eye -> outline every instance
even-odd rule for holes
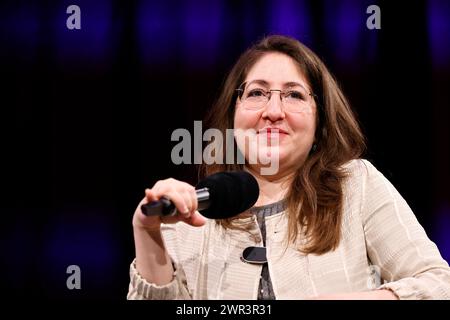
[[[296,100],[306,100],[306,98],[305,94],[299,91],[293,90],[289,91],[287,91],[285,95],[286,98]]]
[[[247,97],[262,97],[266,95],[264,90],[262,89],[253,89],[248,92]]]

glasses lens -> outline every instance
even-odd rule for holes
[[[266,90],[262,87],[258,86],[254,84],[252,84],[245,88],[244,92],[242,96],[242,101],[244,105],[245,108],[252,109],[260,109],[264,107],[268,100],[268,94]]]
[[[295,86],[284,91],[283,96],[283,104],[287,111],[295,113],[310,112],[312,111],[311,104],[311,97],[306,89],[300,86]]]

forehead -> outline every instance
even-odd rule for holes
[[[270,85],[282,85],[288,82],[297,82],[308,87],[308,82],[306,78],[297,63],[290,57],[281,53],[267,53],[260,58],[251,68],[248,73],[245,82],[250,82],[256,80],[263,80]]]

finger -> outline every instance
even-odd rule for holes
[[[163,196],[167,197],[173,202],[177,209],[180,214],[185,218],[189,217],[194,213],[197,208],[197,197],[195,189],[192,185],[171,178],[164,180],[157,181],[151,190],[154,196],[159,199]],[[183,201],[178,201],[180,195]]]
[[[196,191],[194,187],[190,185],[188,185],[187,191],[191,200],[192,205],[191,208],[191,213],[194,214],[196,210],[197,212],[198,206],[198,202],[197,195]]]
[[[190,225],[197,227],[203,226],[206,222],[206,218],[203,216],[197,211],[196,211],[188,218],[183,218],[182,221]]]
[[[197,211],[196,211],[188,218],[186,218],[180,215],[176,216],[161,217],[162,223],[167,224],[172,224],[180,221],[195,227],[199,227],[204,225],[206,222],[206,218],[203,216]]]
[[[146,189],[145,190],[145,196],[148,202],[157,201],[158,199],[158,198],[154,190],[148,188]]]
[[[170,190],[163,193],[165,197],[169,199],[175,206],[180,214],[185,217],[189,217],[190,215],[189,207],[190,203],[186,203],[186,200],[184,196],[177,191],[175,190]]]
[[[185,183],[179,182],[181,183],[177,185],[177,190],[179,193],[183,198],[189,210],[189,214],[186,214],[185,217],[189,217],[191,215],[197,210],[198,205],[197,196],[195,188],[191,185],[187,183]]]
[[[189,211],[185,212],[181,212],[185,218],[189,218],[195,211],[192,209],[194,206],[196,199],[193,199],[191,193],[186,189],[178,193],[183,197],[183,198]]]

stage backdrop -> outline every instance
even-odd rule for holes
[[[195,166],[175,166],[171,160],[171,133],[179,127],[193,131],[194,120],[202,120],[216,98],[226,74],[243,50],[266,34],[281,34],[294,36],[318,53],[338,79],[358,116],[369,143],[367,157],[386,175],[408,202],[431,239],[435,241],[446,259],[450,260],[449,131],[450,79],[450,2],[441,0],[411,1],[395,6],[394,1],[313,1],[291,0],[263,1],[105,1],[70,0],[66,1],[4,1],[0,4],[1,148],[1,204],[2,288],[12,297],[72,299],[125,299],[128,286],[128,267],[134,256],[131,217],[146,188],[157,180],[171,176],[192,183],[196,182]],[[81,273],[81,289],[68,290],[67,285],[71,265],[79,266]],[[381,16],[379,27],[369,22],[371,4],[379,7]]]

